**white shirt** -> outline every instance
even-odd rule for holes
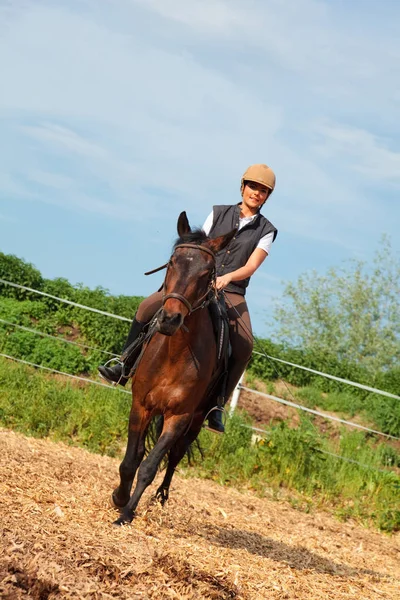
[[[268,256],[270,249],[271,245],[273,241],[274,236],[274,232],[270,232],[261,238],[258,243],[257,248],[260,248],[265,251]],[[213,223],[214,216],[212,211],[207,218],[202,228],[207,236],[210,233]],[[254,216],[239,218],[239,230],[246,225],[252,221],[258,215],[252,215]]]

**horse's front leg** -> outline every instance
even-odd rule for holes
[[[161,461],[166,454],[175,443],[177,439],[183,435],[191,420],[191,415],[181,415],[165,418],[162,434],[146,459],[141,464],[138,473],[137,483],[134,491],[129,501],[122,510],[120,518],[113,523],[119,525],[133,521],[136,508],[144,491],[151,483],[154,479]]]
[[[129,419],[129,426],[127,446],[124,458],[120,465],[119,471],[120,475],[120,485],[112,492],[112,503],[117,508],[122,508],[128,503],[134,478],[137,470],[143,458],[145,451],[145,438],[150,419],[149,413],[140,406],[133,405],[131,411]]]

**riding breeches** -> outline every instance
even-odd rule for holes
[[[229,335],[231,347],[231,354],[228,365],[228,375],[226,393],[226,398],[229,398],[244,371],[249,360],[250,360],[253,348],[253,338],[250,317],[245,297],[239,294],[229,292],[225,292],[226,305],[229,324]],[[140,303],[136,316],[137,321],[144,322],[149,322],[162,305],[162,292],[155,292]]]

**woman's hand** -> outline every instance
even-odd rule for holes
[[[215,286],[217,291],[220,291],[224,289],[230,284],[232,280],[231,278],[231,274],[226,274],[224,275],[216,278],[216,282]]]

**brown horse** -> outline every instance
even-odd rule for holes
[[[178,218],[178,238],[169,262],[163,288],[163,305],[157,317],[157,331],[148,341],[132,381],[132,398],[126,454],[120,466],[120,483],[112,495],[113,504],[121,510],[121,515],[115,522],[116,526],[131,522],[143,492],[152,482],[163,458],[168,454],[168,465],[164,479],[156,494],[163,504],[166,500],[174,470],[200,432],[203,422],[210,407],[209,388],[218,371],[216,342],[209,311],[205,308],[208,295],[213,290],[215,279],[215,255],[228,244],[237,230],[210,240],[202,230],[192,231],[184,211]],[[157,415],[163,415],[163,424],[160,436],[145,460],[145,440],[150,422]],[[131,497],[132,484],[138,469],[138,474],[135,488]]]

